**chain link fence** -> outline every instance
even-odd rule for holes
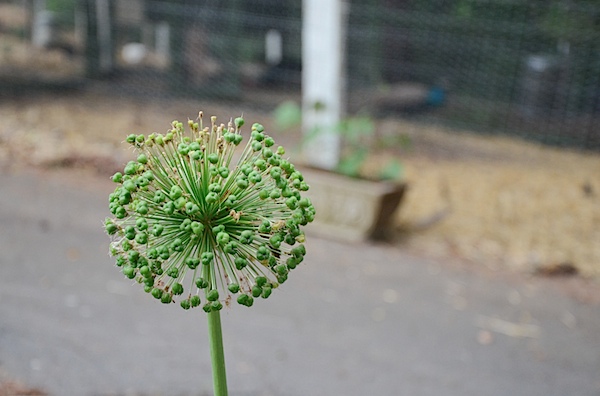
[[[548,143],[591,149],[600,149],[600,5],[597,1],[535,0],[371,0],[348,2],[347,57],[348,112],[377,116],[410,118],[473,131],[511,134]],[[201,97],[248,102],[269,109],[285,98],[301,98],[301,2],[268,0],[193,0],[17,0],[0,2],[0,90],[5,95],[36,89],[67,89],[101,85],[115,95],[154,97]]]

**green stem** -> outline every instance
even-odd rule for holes
[[[225,361],[224,357],[222,336],[220,315],[220,311],[211,311],[208,315],[209,340],[210,344],[211,361],[213,373],[213,378],[214,396],[227,396],[228,394],[227,390],[226,375]]]

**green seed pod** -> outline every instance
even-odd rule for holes
[[[127,175],[133,175],[137,173],[138,169],[138,164],[135,162],[131,161],[125,166],[124,171],[124,173]]]
[[[174,283],[171,289],[174,295],[179,295],[183,294],[184,290],[183,285],[180,285],[182,284],[175,282],[177,283]]]
[[[175,200],[181,197],[183,193],[180,187],[176,185],[173,185],[170,190],[169,193],[171,200]]]
[[[116,266],[121,267],[126,264],[126,259],[123,257],[117,257],[116,260]]]
[[[208,287],[209,284],[208,281],[200,277],[198,278],[197,278],[195,282],[196,286],[200,289],[204,289]]]
[[[146,155],[142,153],[137,157],[137,161],[142,164],[147,164],[148,160],[147,156]]]
[[[239,145],[243,140],[243,137],[241,135],[237,134],[233,136],[235,137],[234,138],[233,142],[235,146]]]
[[[214,289],[212,289],[207,293],[206,298],[209,301],[217,301],[219,297],[219,295],[218,290]]]
[[[174,213],[175,209],[175,204],[171,201],[167,202],[162,206],[162,208],[163,212],[168,215],[172,215]]]
[[[269,239],[270,244],[272,247],[277,249],[280,248],[282,242],[284,237],[280,234],[279,233],[274,235]]]
[[[274,155],[268,159],[268,163],[274,166],[279,166],[281,162],[281,160],[278,156]]]
[[[219,245],[224,246],[229,242],[230,238],[229,234],[225,232],[219,232],[216,237],[216,240]]]
[[[160,191],[156,191],[153,198],[153,202],[157,203],[162,203],[166,200],[166,196],[164,192],[159,190]]]
[[[271,232],[272,229],[271,224],[268,220],[263,220],[260,226],[259,227],[259,232],[267,234]]]
[[[200,263],[200,259],[199,259],[196,257],[188,257],[186,260],[186,264],[190,269],[194,269],[197,268]]]
[[[163,292],[162,290],[158,288],[155,288],[151,290],[151,294],[157,299],[161,299],[163,294]]]
[[[299,263],[296,258],[293,257],[289,257],[286,262],[287,267],[291,270],[296,268]]]
[[[201,235],[204,231],[205,228],[203,224],[195,221],[191,223],[191,231],[196,235]]]
[[[146,219],[144,218],[138,218],[136,221],[136,228],[137,226],[138,230],[143,231],[147,229],[148,228],[148,224]]]
[[[162,260],[168,260],[170,257],[170,253],[169,248],[165,246],[162,246],[158,248],[159,255]]]
[[[150,287],[148,288],[153,288],[154,286],[154,279],[151,274],[150,276],[144,278],[143,282],[145,286]],[[146,291],[149,292],[150,290]]]
[[[212,262],[214,258],[214,254],[211,252],[203,252],[201,255],[201,261],[203,265],[208,265]]]
[[[253,297],[258,297],[262,294],[262,290],[263,291],[261,287],[257,285],[256,285],[252,287],[252,291],[251,292]]]
[[[285,154],[285,150],[284,147],[280,146],[277,149],[277,154],[283,156]]]
[[[213,308],[211,303],[209,302],[207,302],[202,308],[204,312],[209,313],[213,311]]]
[[[258,141],[253,141],[252,144],[252,150],[255,152],[261,151],[263,147],[263,145]]]
[[[249,183],[248,184],[248,179],[240,177],[239,176],[236,180],[236,184],[240,189],[244,190],[248,187]]]
[[[258,123],[253,123],[252,127],[252,131],[263,132],[264,130],[264,128],[262,124]]]
[[[240,117],[236,117],[238,118],[235,118],[234,123],[236,127],[237,128],[241,128],[244,124],[244,119]]]
[[[158,250],[155,248],[149,248],[146,252],[148,258],[150,259],[154,259],[158,258]]]
[[[185,206],[187,204],[187,200],[183,197],[181,197],[173,201],[176,210],[182,210]]]
[[[227,207],[231,207],[234,206],[237,201],[237,196],[233,194],[229,195],[231,196],[228,196],[227,201],[226,199],[225,204]]]
[[[144,143],[144,142],[146,139],[144,135],[142,134],[140,134],[136,136],[136,143],[140,143],[138,144]]]
[[[269,198],[270,194],[270,190],[266,189],[261,189],[259,193],[259,197],[261,200],[265,200],[265,199]]]
[[[170,247],[173,251],[178,252],[182,251],[184,247],[183,244],[182,240],[179,238],[175,238],[171,244]]]
[[[280,264],[275,267],[275,271],[280,275],[285,275],[288,273],[288,269],[286,265],[284,265]]]
[[[137,136],[135,134],[131,134],[127,136],[126,141],[126,142],[131,144],[135,143],[136,139]]]
[[[221,184],[219,183],[211,183],[208,187],[210,192],[219,193],[221,192],[222,188]]]
[[[128,259],[132,266],[135,266],[139,260],[140,256],[139,252],[134,250],[129,250],[128,253]]]
[[[186,213],[190,215],[193,215],[199,212],[200,210],[199,206],[190,202],[189,202],[185,204],[186,212]]]
[[[273,138],[271,137],[266,137],[264,141],[266,147],[272,147],[275,143]]]
[[[272,292],[272,288],[270,287],[263,287],[261,297],[264,299],[268,298],[271,294]]]
[[[172,302],[172,298],[171,294],[167,293],[163,293],[161,297],[161,302],[165,304],[168,304]]]
[[[225,245],[224,250],[227,254],[233,255],[237,253],[238,244],[234,241],[231,241]]]
[[[117,232],[118,228],[114,223],[110,223],[105,225],[105,229],[108,234],[111,235],[115,234]]]
[[[124,266],[123,269],[123,273],[127,278],[132,279],[135,277],[135,268],[130,266]]]
[[[139,214],[144,215],[146,215],[149,211],[147,204],[146,205],[143,201],[140,205],[137,206],[136,210]]]
[[[152,274],[150,269],[148,266],[144,265],[145,266],[140,267],[139,272],[142,276],[146,278],[151,276]]]
[[[269,197],[272,199],[277,199],[281,197],[281,193],[280,190],[276,189],[274,189],[270,192]]]
[[[112,177],[112,181],[116,183],[121,183],[123,180],[123,176],[121,172],[116,172]]]
[[[235,283],[231,283],[228,285],[228,289],[231,293],[235,294],[239,292],[240,288],[239,284]]]
[[[255,184],[260,182],[262,181],[262,177],[260,173],[255,171],[253,171],[249,174],[248,179],[249,181]]]
[[[259,276],[255,278],[256,285],[257,285],[261,287],[265,286],[267,283],[267,278],[263,276]]]
[[[262,149],[262,154],[265,159],[267,159],[273,156],[273,153],[271,149],[267,147],[266,147]]]
[[[131,240],[135,238],[136,230],[135,232],[135,227],[131,225],[129,225],[125,227],[125,234],[128,234],[133,235],[133,238],[127,238]]]
[[[212,204],[218,201],[219,197],[217,193],[211,192],[210,192],[206,195],[205,199],[206,203],[211,204]]]
[[[178,278],[179,276],[179,269],[176,267],[172,267],[168,269],[167,274],[169,276],[172,278]]]
[[[213,235],[214,234],[218,234],[220,232],[224,232],[225,230],[225,226],[223,225],[219,225],[212,228]]]
[[[237,301],[240,305],[245,305],[243,306],[251,307],[253,304],[253,299],[251,296],[244,294],[240,294],[242,295],[238,296]]]
[[[115,210],[115,217],[118,219],[123,219],[127,216],[127,212],[124,207],[120,206]]]
[[[190,300],[183,300],[180,302],[180,306],[185,310],[189,310],[191,306],[191,304]]]
[[[254,238],[254,233],[250,230],[243,230],[240,236],[240,242],[244,244],[251,244]]]
[[[201,160],[203,156],[201,151],[189,151],[189,156],[191,160],[197,161]]]
[[[130,192],[125,190],[119,195],[118,199],[118,203],[121,205],[125,205],[130,203],[132,198]]]
[[[148,239],[148,234],[144,232],[141,232],[136,235],[135,240],[138,244],[144,245],[147,243]]]
[[[188,145],[187,144],[182,142],[182,143],[179,144],[177,148],[179,153],[180,154],[184,156],[188,154],[190,150]]]
[[[153,181],[155,179],[154,177],[154,173],[152,171],[148,170],[144,172],[142,176],[149,181]]]
[[[143,189],[149,185],[149,180],[142,176],[143,177],[139,177],[136,181],[136,186],[141,188]]]
[[[292,196],[286,200],[286,206],[292,210],[296,209],[298,206],[298,200],[294,197]]]
[[[153,226],[152,230],[152,234],[157,237],[159,237],[162,233],[164,229],[164,228],[161,224],[157,224]]]
[[[192,307],[196,307],[200,305],[201,304],[201,300],[199,296],[197,295],[195,295],[190,298],[190,303]]]
[[[230,172],[228,168],[224,166],[220,167],[219,166],[218,171],[219,175],[224,179],[225,179],[229,176]]]
[[[207,156],[208,161],[213,165],[218,163],[219,161],[219,155],[216,153],[212,153]]]
[[[234,260],[234,264],[237,270],[241,270],[247,266],[247,260],[241,257],[236,257]]]

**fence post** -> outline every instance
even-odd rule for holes
[[[302,34],[302,81],[303,133],[311,135],[304,149],[305,158],[310,165],[331,170],[338,165],[340,151],[340,137],[335,129],[345,111],[344,95],[345,89],[345,37],[347,13],[346,9],[347,3],[342,0],[303,0]]]

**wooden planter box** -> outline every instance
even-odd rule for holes
[[[326,171],[306,168],[301,170],[306,180],[310,186],[310,190],[306,193],[313,203],[317,212],[314,222],[309,225],[307,229],[309,233],[344,241],[377,240],[389,239],[392,235],[394,214],[404,195],[406,188],[406,184],[365,180],[352,178]]]

